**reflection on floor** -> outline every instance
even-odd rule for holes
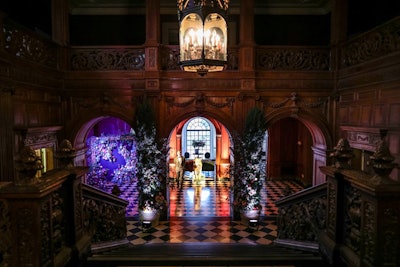
[[[170,201],[169,210],[170,216],[185,217],[187,216],[230,217],[230,182],[226,180],[221,180],[216,182],[212,179],[208,179],[203,187],[192,186],[190,179],[186,179],[183,190],[177,190],[174,180],[170,184],[169,197]],[[274,202],[289,193],[297,192],[303,188],[296,181],[290,180],[272,180],[265,183],[262,191],[263,205],[264,211],[263,216],[267,218],[277,216],[278,212]],[[136,188],[136,182],[120,186],[122,194],[119,196],[129,202],[126,212],[126,216],[130,218],[138,216],[138,194]],[[111,185],[106,191],[111,191]]]
[[[290,180],[286,181],[267,181],[264,185],[262,194],[264,210],[263,219],[257,229],[247,227],[238,221],[232,221],[230,214],[230,182],[226,180],[215,181],[208,178],[203,186],[198,186],[192,185],[191,179],[186,179],[182,189],[178,189],[173,181],[170,183],[169,194],[170,203],[169,208],[170,221],[161,221],[157,227],[144,231],[138,221],[136,182],[128,185],[121,186],[122,195],[120,197],[130,201],[127,210],[127,219],[128,239],[133,245],[152,243],[172,243],[195,242],[241,243],[256,244],[270,244],[277,237],[276,225],[274,217],[279,213],[274,203],[278,199],[290,192],[293,193],[303,189],[298,183]]]
[[[248,227],[238,222],[230,220],[226,218],[206,218],[189,219],[181,218],[171,218],[170,221],[161,221],[159,225],[153,228],[144,231],[138,221],[132,220],[128,220],[128,239],[132,245],[137,245],[151,243],[174,243],[199,242],[222,243],[233,243],[262,244],[267,245],[272,243],[275,239],[277,234],[275,221],[262,221],[258,229]]]

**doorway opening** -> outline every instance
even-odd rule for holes
[[[211,118],[199,117],[192,117],[183,121],[176,126],[170,136],[170,158],[169,171],[170,180],[168,192],[170,202],[169,209],[169,215],[172,217],[195,217],[199,216],[214,217],[228,217],[231,215],[230,178],[229,172],[230,164],[230,135],[226,128],[219,122]],[[185,163],[184,180],[182,188],[178,187],[177,175],[174,160],[177,155],[180,151],[185,158]]]

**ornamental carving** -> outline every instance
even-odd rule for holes
[[[349,185],[347,185],[344,190],[345,195],[344,202],[344,244],[354,251],[358,255],[360,255],[361,235],[361,215],[362,217],[361,210],[361,195],[359,190]]]
[[[330,66],[330,53],[329,49],[316,49],[295,47],[293,48],[260,48],[256,49],[256,69],[259,70],[269,71],[273,70],[278,71],[328,71]]]
[[[15,56],[25,60],[48,66],[48,67],[57,68],[57,49],[56,45],[48,40],[42,39],[38,36],[23,29],[10,21],[6,21],[3,28],[4,34],[4,49],[9,53]]]
[[[53,247],[53,254],[58,254],[62,248],[65,244],[66,236],[66,226],[64,214],[65,214],[64,205],[64,200],[61,196],[59,192],[55,192],[51,198],[51,214],[52,230],[51,235]]]
[[[82,70],[86,71],[105,70],[144,70],[145,64],[145,52],[143,48],[105,48],[103,49],[72,49],[70,58],[72,70]]]
[[[92,239],[93,243],[97,243],[121,239],[126,237],[125,207],[115,206],[105,202],[91,199],[84,199],[83,203],[84,217],[84,224],[87,232],[93,235]]]
[[[318,241],[318,237],[321,231],[326,228],[326,197],[324,196],[312,198],[311,200],[286,206],[279,207],[279,215],[278,219],[279,233],[279,239],[291,239],[301,241],[309,241],[313,242]]]
[[[0,200],[0,266],[11,266],[11,261],[10,263],[11,255],[11,246],[12,242],[11,229],[11,225],[10,212],[8,206],[8,204],[6,200]]]
[[[36,146],[40,144],[47,143],[55,143],[56,141],[56,137],[55,133],[39,133],[41,134],[30,135],[25,137],[24,144],[27,146]]]
[[[300,97],[296,92],[292,92],[290,95],[279,102],[270,102],[266,100],[262,100],[262,101],[266,107],[275,109],[279,109],[284,107],[288,107],[297,108],[302,107],[310,109],[320,109],[321,113],[326,113],[327,107],[327,105],[329,101],[329,97],[316,99],[315,101],[308,101]]]
[[[180,63],[179,56],[179,47],[177,46],[163,46],[161,50],[161,69],[164,70],[180,70],[180,66],[179,61]]]
[[[77,232],[79,232],[83,230],[83,216],[82,211],[83,203],[82,198],[83,200],[82,187],[82,183],[77,183],[74,187],[74,196],[76,207],[74,210],[75,216],[75,225]]]
[[[375,255],[376,247],[376,231],[377,231],[375,223],[376,213],[376,207],[373,203],[369,202],[364,202],[364,211],[363,218],[364,222],[363,231],[363,237],[364,253],[363,258],[367,261],[373,266],[376,259]],[[385,246],[385,250],[390,248]]]
[[[399,238],[400,234],[400,231],[398,223],[400,220],[400,209],[387,208],[384,212],[383,243],[384,251],[383,249],[384,266],[394,266],[399,265],[400,257],[398,251],[399,246],[400,248],[400,242]]]
[[[50,216],[51,208],[49,202],[50,201],[45,201],[41,204],[40,211],[40,227],[41,225],[40,242],[41,246],[40,253],[40,257],[41,265],[44,266],[51,260],[51,246],[52,248],[51,241],[52,243],[51,236],[51,225]]]
[[[329,182],[328,185],[328,215],[327,228],[333,232],[335,231],[336,225],[336,215],[337,217],[336,209],[336,200],[337,190],[335,185]]]
[[[200,93],[195,96],[190,97],[189,99],[183,102],[179,102],[175,101],[174,97],[166,97],[165,100],[168,105],[168,107],[175,107],[184,108],[194,104],[197,107],[201,107],[207,104],[213,107],[218,108],[224,108],[228,107],[232,110],[235,99],[234,97],[222,97],[224,98],[210,97],[209,97],[204,94]]]
[[[380,27],[375,30],[362,35],[352,40],[347,46],[343,48],[342,54],[341,67],[347,67],[352,66],[369,61],[373,59],[385,56],[389,54],[400,50],[400,20],[398,19],[386,24]]]
[[[19,258],[19,266],[31,266],[34,261],[34,252],[37,251],[35,247],[35,241],[33,230],[35,229],[32,224],[35,222],[35,217],[32,209],[28,208],[17,209],[16,216],[16,221],[19,223],[15,225],[18,236],[17,242],[16,244],[18,252]]]

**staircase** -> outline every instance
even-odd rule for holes
[[[157,244],[153,243],[142,245],[132,245],[92,255],[88,258],[85,266],[91,267],[133,266],[272,266],[299,267],[320,267],[325,266],[322,262],[322,258],[317,254],[274,245],[255,245],[232,243],[181,243]]]

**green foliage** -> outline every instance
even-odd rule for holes
[[[256,151],[258,148],[258,146],[261,146],[262,142],[266,129],[266,124],[263,112],[257,107],[253,107],[249,112],[246,118],[244,134],[244,141],[246,144],[246,149],[250,151]]]
[[[155,126],[155,116],[152,108],[147,98],[144,98],[142,103],[140,104],[136,110],[136,123],[135,132],[140,135],[140,134],[149,135],[152,133],[153,129]],[[144,136],[139,136],[140,138],[144,138]],[[140,132],[139,130],[140,127]]]
[[[254,108],[248,112],[243,137],[236,133],[233,135],[234,147],[234,161],[231,168],[234,179],[234,206],[237,211],[246,210],[257,210],[262,208],[261,201],[261,192],[262,186],[265,176],[262,159],[262,147],[266,126],[263,113],[259,108]]]

